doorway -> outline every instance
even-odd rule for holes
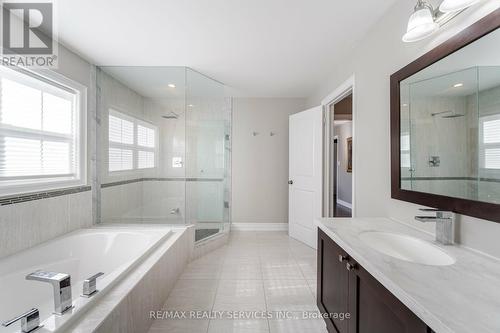
[[[353,217],[353,211],[353,123],[353,91],[351,87],[325,105],[327,114],[326,121],[328,130],[325,138],[327,142],[326,155],[326,177],[328,180],[328,189],[325,198],[328,208],[327,212],[329,217]]]

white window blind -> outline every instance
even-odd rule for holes
[[[81,152],[80,141],[81,113],[79,101],[80,92],[58,82],[24,70],[15,70],[0,66],[0,194],[19,193],[71,185],[86,182],[82,179],[84,173],[80,162]]]
[[[488,116],[480,118],[480,136],[481,140],[480,149],[480,159],[481,167],[485,169],[500,169],[500,114],[495,114],[497,115]]]
[[[401,156],[401,167],[406,168],[411,168],[411,160],[410,139],[410,134],[408,133],[402,133],[401,138],[400,144]]]
[[[156,153],[156,127],[139,119],[124,114],[110,108],[109,115],[109,172],[124,171],[128,171],[136,169],[146,169],[155,167]]]
[[[143,125],[138,125],[138,145],[144,147],[154,148],[155,146],[155,131],[153,128],[147,127]]]
[[[138,169],[154,168],[155,164],[155,156],[154,152],[146,151],[139,151],[138,154]]]

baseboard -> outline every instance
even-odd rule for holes
[[[337,198],[337,204],[338,204],[347,208],[352,209],[352,204],[346,202]]]
[[[232,231],[288,231],[288,223],[231,223],[230,227]]]

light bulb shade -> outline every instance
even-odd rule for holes
[[[453,12],[459,11],[471,6],[476,3],[480,1],[478,0],[445,0],[439,5],[439,10],[444,13]]]
[[[413,42],[424,39],[429,36],[437,30],[439,26],[434,20],[433,14],[430,8],[426,7],[422,7],[416,10],[410,17],[408,22],[407,31],[403,38],[403,42]]]

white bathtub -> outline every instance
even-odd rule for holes
[[[32,308],[38,308],[40,312],[40,320],[44,326],[39,332],[64,332],[64,328],[70,325],[129,271],[140,262],[164,240],[173,233],[169,228],[145,228],[131,227],[129,228],[104,228],[82,229],[0,260],[0,321],[5,321]],[[74,308],[61,316],[56,316],[52,314],[54,307],[52,286],[47,283],[25,280],[26,275],[38,269],[71,274],[73,304]],[[83,280],[98,272],[102,272],[106,274],[98,279],[97,286],[99,292],[89,299],[81,297]],[[20,325],[17,323],[7,328],[0,326],[0,333],[19,332]]]

